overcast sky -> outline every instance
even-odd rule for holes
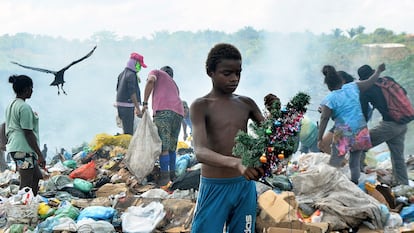
[[[136,38],[149,37],[155,32],[167,30],[171,32],[183,30],[195,31],[208,29],[229,32],[233,32],[250,25],[258,30],[263,29],[271,31],[288,32],[302,32],[307,30],[316,33],[330,33],[333,29],[338,28],[345,30],[362,25],[366,28],[365,32],[371,32],[377,28],[382,27],[398,32],[414,33],[413,19],[414,1],[410,0],[306,0],[212,0],[199,1],[195,0],[124,0],[120,1],[112,0],[73,0],[69,1],[57,0],[0,0],[0,35],[22,32],[54,36],[60,36],[71,39],[75,38],[82,39],[90,37],[93,33],[104,30],[111,31],[120,36],[131,36]]]

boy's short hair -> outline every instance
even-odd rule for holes
[[[208,54],[206,62],[206,71],[208,75],[211,72],[216,70],[216,67],[219,62],[223,59],[227,59],[242,60],[242,57],[240,51],[234,46],[230,44],[224,43],[220,43],[218,44],[217,44],[212,48]]]

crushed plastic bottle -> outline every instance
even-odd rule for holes
[[[323,213],[321,210],[318,209],[312,214],[311,218],[311,222],[314,223],[318,223],[322,221]]]

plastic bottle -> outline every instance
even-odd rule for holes
[[[311,222],[313,223],[317,223],[321,222],[323,216],[323,212],[322,211],[318,209],[319,210],[317,210],[312,214],[311,218]]]
[[[17,194],[21,196],[21,204],[26,205],[30,204],[34,197],[34,195],[31,188],[27,187],[25,187],[20,190],[19,190]]]

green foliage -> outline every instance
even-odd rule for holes
[[[248,132],[239,131],[235,140],[236,142],[233,148],[233,154],[241,157],[242,161],[242,164],[248,167],[258,167],[262,166],[265,172],[265,176],[270,176],[273,170],[283,159],[288,157],[296,151],[298,146],[298,139],[300,128],[300,121],[306,111],[306,107],[310,102],[310,96],[302,92],[298,92],[286,105],[286,107],[281,108],[279,101],[273,101],[270,111],[263,122],[259,125],[253,123],[249,125],[253,132],[253,134],[249,134]],[[266,162],[260,161],[261,157],[265,158]],[[283,158],[278,157],[282,154]]]

